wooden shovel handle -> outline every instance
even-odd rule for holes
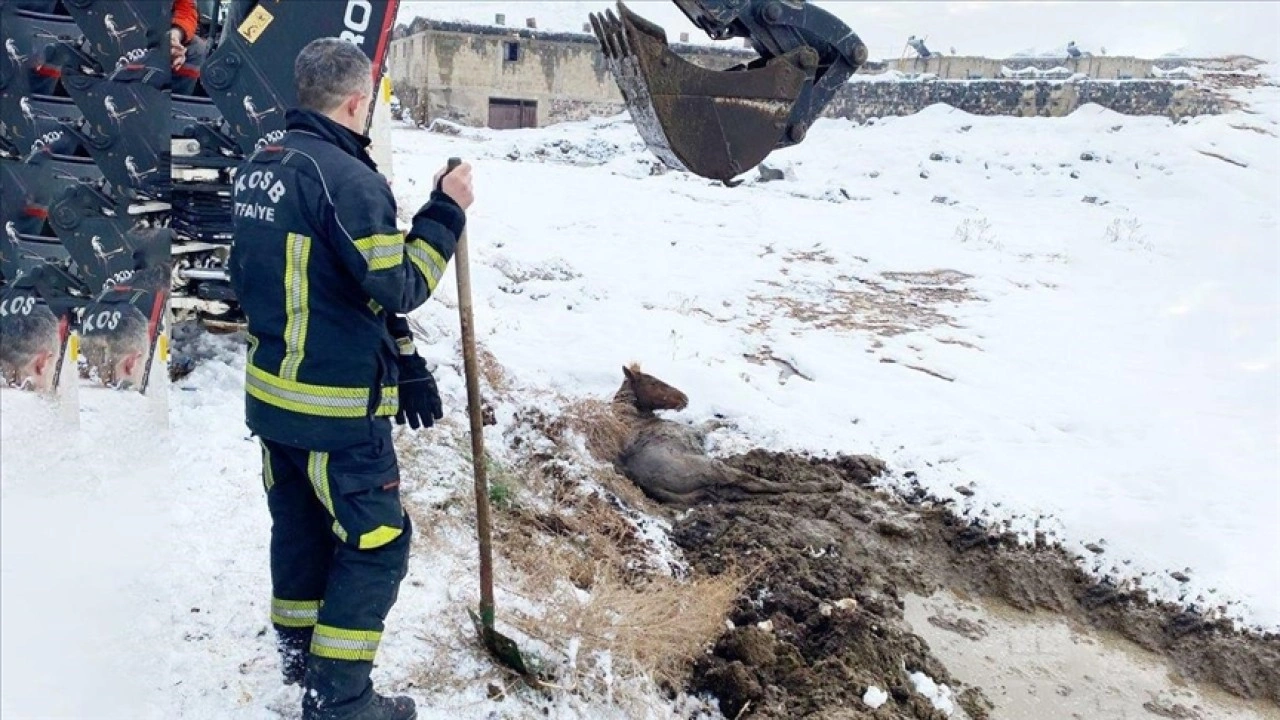
[[[489,504],[483,436],[483,424],[472,303],[467,232],[465,225],[456,247],[454,258],[458,288],[458,299],[465,378],[466,382],[475,485],[475,494],[477,513],[477,530],[479,542],[481,595],[480,614],[483,626],[490,630],[494,627],[494,603]],[[461,158],[449,158],[446,174],[462,163]]]

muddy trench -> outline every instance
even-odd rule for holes
[[[1237,633],[1226,620],[1214,622],[1172,606],[1159,604],[1087,576],[1063,550],[1041,543],[1030,547],[964,522],[922,493],[909,499],[886,495],[869,487],[884,465],[866,456],[820,459],[754,451],[724,461],[757,477],[787,483],[841,479],[840,493],[780,495],[701,505],[673,517],[673,538],[696,573],[714,575],[735,567],[753,572],[713,650],[695,662],[687,690],[713,695],[727,718],[819,718],[830,720],[899,718],[1116,717],[1280,717],[1280,636]],[[1024,668],[1049,659],[1046,645],[997,676],[1002,651],[980,645],[1003,621],[1016,639],[1022,624],[1047,617],[1063,625],[1064,647],[1110,637],[1163,663],[1157,679],[1176,693],[1182,688],[1185,697],[1120,697],[1111,705],[1087,695],[1091,690],[1049,677],[1054,692],[1037,699],[1031,715],[1012,711],[1020,701],[1012,692],[1036,692]],[[984,680],[964,682],[921,635],[959,640],[948,652],[953,664]],[[1086,655],[1080,683],[1101,683],[1097,676],[1108,673],[1098,656]],[[960,603],[928,609],[919,603],[941,593]],[[931,682],[949,687],[949,697],[930,700]],[[1114,677],[1113,696],[1139,692]],[[1119,714],[1120,700],[1138,709],[1138,715]],[[914,627],[906,617],[910,602],[918,609]],[[966,616],[963,608],[989,610]]]

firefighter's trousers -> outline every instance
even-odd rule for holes
[[[372,439],[339,451],[317,452],[263,440],[263,480],[272,521],[270,560],[272,583],[272,620],[280,647],[286,681],[304,682],[304,708],[316,717],[341,716],[365,706],[372,698],[370,675],[387,615],[397,598],[400,583],[406,575],[412,526],[400,502],[398,465],[393,446],[389,419],[379,419]]]

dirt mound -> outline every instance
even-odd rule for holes
[[[916,690],[921,673],[955,691],[954,703],[973,719],[987,717],[991,706],[978,688],[961,688],[923,641],[909,630],[903,615],[906,594],[929,595],[938,590],[997,600],[1023,610],[1048,610],[1095,629],[1112,631],[1161,656],[1188,681],[1211,683],[1238,697],[1280,703],[1280,637],[1237,633],[1226,620],[1216,622],[1088,577],[1064,551],[1042,542],[1026,547],[1010,535],[996,535],[956,517],[921,493],[909,499],[889,498],[867,487],[884,466],[872,457],[817,459],[757,451],[726,460],[731,466],[777,482],[821,481],[837,475],[846,483],[839,495],[798,495],[701,506],[676,519],[672,537],[697,571],[716,574],[733,564],[757,570],[729,617],[734,626],[720,636],[712,653],[698,661],[690,686],[716,696],[726,717],[855,719],[864,718],[944,718],[940,705]],[[862,699],[872,687],[888,690],[888,700],[874,709]]]

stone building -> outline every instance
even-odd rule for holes
[[[391,42],[388,57],[388,71],[401,106],[420,123],[438,118],[501,129],[543,126],[598,115],[611,115],[623,110],[622,98],[588,27],[584,33],[547,33],[530,29],[418,20]],[[672,42],[673,51],[701,65],[717,69],[730,67],[755,57],[754,53],[743,48],[712,48]]]

